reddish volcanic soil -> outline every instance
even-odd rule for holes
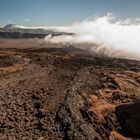
[[[33,40],[0,40],[0,140],[109,140],[123,140],[140,139],[140,62],[136,61],[103,57],[99,56],[92,56],[87,51],[72,47],[60,48],[54,45],[36,42],[35,44]]]

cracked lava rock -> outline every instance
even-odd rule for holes
[[[8,48],[1,46],[0,51],[0,140],[78,140],[131,140],[140,138],[140,62],[136,61],[122,59],[94,56],[83,50],[70,47],[66,48],[55,48],[53,47],[35,48],[24,41],[24,45],[22,42],[19,46]],[[32,47],[24,47],[27,45]]]

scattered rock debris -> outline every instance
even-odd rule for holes
[[[140,138],[140,81],[140,62],[121,59],[98,57],[88,55],[84,55],[84,50],[82,53],[65,51],[61,48],[51,49],[47,48],[41,49],[18,49],[1,49],[0,52],[0,139],[3,140],[61,140],[128,140]]]

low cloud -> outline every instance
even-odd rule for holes
[[[9,24],[13,22],[10,18],[7,22]]]
[[[74,35],[70,35],[52,36],[53,35],[46,36],[45,40],[48,42],[52,43],[73,44],[87,43],[90,44],[91,48],[90,50],[93,52],[100,53],[110,56],[124,58],[135,59],[140,60],[140,18],[137,18],[133,19],[129,18],[124,20],[118,20],[110,13],[105,16],[97,17],[72,24],[71,26],[56,26],[36,27],[29,27],[19,26],[17,27],[25,28],[29,28],[36,29],[41,28],[45,30],[52,30],[58,32],[74,33]]]
[[[31,19],[27,18],[23,21],[28,22],[30,22],[30,20]]]
[[[108,15],[101,17],[97,17],[91,20],[86,20],[82,22],[78,22],[68,27],[69,26],[61,27],[54,27],[54,30],[58,31],[67,32],[71,32],[75,34],[72,36],[67,35],[57,36],[46,36],[45,40],[52,43],[67,43],[71,44],[76,43],[90,43],[91,45],[91,49],[92,51],[103,52],[109,56],[120,57],[139,59],[140,59],[140,22],[138,18],[136,19],[127,19],[123,21],[121,20],[117,21],[113,15],[109,14]]]

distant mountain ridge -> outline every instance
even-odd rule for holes
[[[15,24],[6,24],[8,25],[4,26],[5,29],[9,28],[13,28],[17,25]]]
[[[17,24],[9,24],[7,25],[2,28],[0,28],[0,38],[44,38],[46,36],[51,34],[52,36],[56,36],[66,34],[71,35],[73,35],[69,33],[59,32],[54,31],[50,30],[45,30],[40,28],[34,29],[30,28],[26,29],[28,28],[21,28],[17,26],[15,25]]]

